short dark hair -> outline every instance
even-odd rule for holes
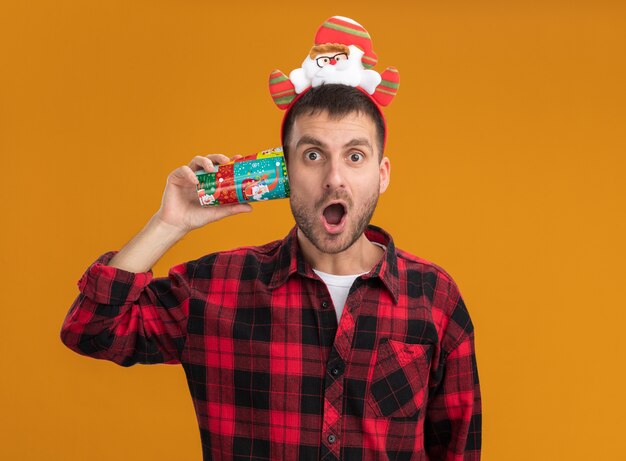
[[[356,113],[368,116],[375,123],[379,152],[379,161],[382,159],[386,133],[385,121],[379,109],[371,99],[359,89],[344,84],[324,84],[317,87],[312,88],[300,97],[289,110],[283,122],[282,135],[282,143],[285,157],[288,157],[288,143],[294,123],[297,117],[304,114],[311,115],[326,111],[332,119],[339,119],[351,113]]]

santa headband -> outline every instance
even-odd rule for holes
[[[281,139],[284,122],[289,111],[296,101],[311,88],[325,84],[344,84],[359,89],[371,99],[381,114],[385,125],[385,142],[386,140],[386,123],[381,107],[389,104],[397,93],[399,85],[399,72],[393,67],[389,67],[381,74],[371,69],[378,61],[377,54],[373,51],[372,40],[366,29],[354,20],[340,16],[333,16],[324,22],[317,31],[313,47],[302,63],[302,67],[294,70],[287,76],[278,69],[270,74],[269,85],[270,93],[276,105],[286,111],[281,126]]]

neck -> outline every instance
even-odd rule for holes
[[[335,275],[351,275],[361,273],[368,272],[378,263],[384,252],[382,248],[370,242],[363,233],[349,248],[339,253],[331,254],[322,252],[314,246],[302,232],[298,228],[297,236],[304,258],[314,269],[327,273]]]

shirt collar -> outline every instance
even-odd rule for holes
[[[294,226],[280,245],[278,252],[278,262],[268,286],[271,290],[285,283],[289,277],[296,273],[308,278],[319,280],[311,266],[306,262],[300,249],[297,237],[297,226]],[[370,224],[365,230],[365,234],[368,240],[384,245],[386,249],[380,260],[367,274],[360,276],[364,279],[378,277],[393,297],[394,304],[398,304],[398,279],[397,256],[392,237],[383,229]]]

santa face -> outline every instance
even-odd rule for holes
[[[302,67],[307,78],[311,82],[312,86],[318,86],[325,83],[329,83],[344,84],[352,86],[357,86],[361,80],[364,68],[361,62],[363,52],[355,46],[348,47],[349,53],[338,50],[316,54],[313,57],[309,55],[303,62]]]
[[[316,64],[320,69],[328,65],[333,66],[343,62],[348,59],[348,53],[344,52],[339,52],[333,55],[323,54],[315,57]]]
[[[216,200],[214,196],[215,195],[209,194],[211,195],[202,194],[200,197],[201,204],[206,205],[212,205]]]
[[[267,185],[260,183],[260,184],[253,186],[252,189],[253,197],[257,200],[258,200],[265,194],[269,193],[269,189]]]

